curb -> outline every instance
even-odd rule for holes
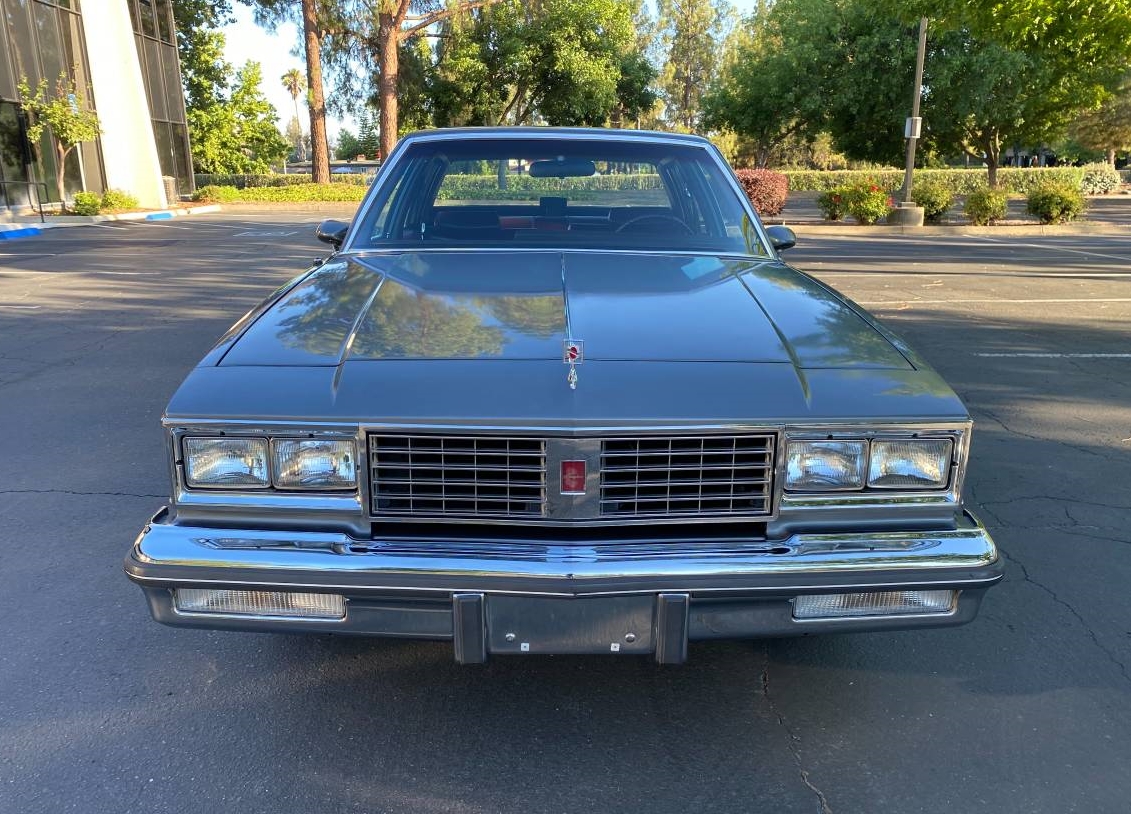
[[[352,215],[360,207],[360,202],[235,202],[222,204],[223,211],[236,213],[243,212],[251,213],[266,212],[291,212],[317,214],[326,213],[339,214],[348,213]]]
[[[88,216],[57,216],[48,218],[48,223],[53,226],[62,226],[85,225],[117,221],[152,220],[164,220],[179,217],[220,212],[222,207],[213,204],[195,207],[188,207],[154,211]]]
[[[31,227],[15,224],[0,224],[0,241],[36,236],[42,233],[43,229],[41,226]]]
[[[798,235],[819,236],[853,236],[858,237],[904,235],[927,237],[934,236],[1030,236],[1131,235],[1131,225],[1077,223],[1073,224],[1043,225],[1038,224],[1026,225],[979,226],[957,224],[952,226],[935,225],[918,227],[904,226],[802,223],[794,224],[767,221],[766,225],[784,225]]]

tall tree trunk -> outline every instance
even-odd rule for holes
[[[399,25],[393,13],[382,11],[379,15],[378,41],[380,50],[379,111],[381,161],[386,160],[396,145],[398,130],[398,114],[397,85],[399,66]]]
[[[312,180],[316,183],[330,183],[328,142],[326,128],[326,112],[323,88],[320,47],[321,43],[317,23],[315,5],[316,0],[302,0],[302,10],[307,71],[307,84],[310,94],[310,131],[312,159]]]
[[[1116,152],[1115,148],[1109,147],[1106,151],[1105,155],[1106,157],[1106,161],[1111,167],[1115,168]]]

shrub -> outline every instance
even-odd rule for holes
[[[1122,178],[1119,172],[1110,165],[1105,163],[1087,165],[1082,168],[1083,174],[1080,190],[1084,195],[1092,195],[1109,194],[1118,190],[1122,183]]]
[[[250,187],[236,191],[238,201],[247,202],[361,202],[369,188],[363,185],[333,183],[329,184],[309,184],[274,187]]]
[[[842,186],[822,192],[816,197],[816,203],[824,218],[831,221],[838,221],[842,220],[847,211],[848,198],[851,191],[849,187]]]
[[[747,196],[760,216],[775,216],[781,213],[785,205],[789,189],[788,177],[781,173],[763,169],[739,169],[736,174]]]
[[[823,192],[844,186],[855,186],[866,183],[874,184],[892,193],[902,186],[904,170],[891,168],[886,170],[844,170],[828,171],[788,170],[783,173],[788,176],[790,192],[807,191]],[[1010,193],[1025,194],[1031,189],[1051,181],[1064,182],[1079,186],[1085,174],[1085,167],[1023,168],[1003,167],[998,169],[998,180],[1000,188]],[[946,187],[955,195],[965,195],[984,187],[986,183],[986,168],[948,168],[944,169],[918,169],[915,176],[918,181],[936,183]]]
[[[98,215],[101,210],[101,196],[96,193],[83,191],[75,194],[71,209],[73,213],[77,215],[88,216]]]
[[[213,185],[222,186],[229,186],[241,189],[248,187],[285,186],[308,184],[312,183],[312,175],[308,173],[291,173],[287,174],[275,173],[249,174],[218,174],[196,173],[195,178],[195,186],[200,187]],[[331,174],[331,183],[366,185],[372,180],[372,174]]]
[[[983,187],[972,192],[967,196],[964,208],[964,214],[974,225],[989,225],[1006,217],[1008,205],[1008,196],[1004,191],[991,189]]]
[[[1064,222],[1074,219],[1084,211],[1085,203],[1083,194],[1073,187],[1062,184],[1049,184],[1032,190],[1027,197],[1026,211],[1040,219],[1042,223],[1050,224]]]
[[[233,202],[239,200],[240,192],[233,186],[207,185],[198,188],[192,197],[194,201],[210,203],[220,203]]]
[[[924,209],[924,217],[927,222],[939,222],[954,204],[954,193],[944,184],[934,181],[922,182],[924,183],[913,184],[911,197],[916,204]]]
[[[121,190],[111,189],[104,192],[101,199],[101,206],[102,210],[112,211],[119,210],[133,210],[139,208],[139,202],[137,198],[130,194]]]
[[[893,207],[893,200],[888,191],[873,183],[852,188],[847,196],[847,211],[859,224],[870,225],[889,214]]]

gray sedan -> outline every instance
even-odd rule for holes
[[[450,640],[457,660],[473,664],[496,654],[580,653],[649,654],[664,664],[685,660],[688,640],[944,626],[969,622],[1003,568],[993,541],[961,502],[972,421],[954,392],[918,355],[856,305],[778,258],[794,241],[788,228],[764,228],[717,149],[699,137],[627,131],[536,129],[430,131],[405,138],[383,167],[351,225],[327,221],[318,230],[334,254],[277,291],[223,335],[174,395],[164,416],[172,487],[170,504],[147,523],[126,558],[126,574],[142,587],[155,620],[172,625],[242,630],[327,632]]]

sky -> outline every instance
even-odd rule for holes
[[[263,75],[263,92],[279,113],[279,124],[282,129],[293,115],[294,106],[289,93],[283,88],[281,76],[293,67],[305,72],[303,59],[294,54],[300,40],[300,32],[296,26],[288,23],[279,27],[273,34],[255,24],[251,9],[241,4],[233,4],[235,22],[223,29],[226,41],[225,58],[238,68],[250,59],[261,63]],[[328,128],[332,140],[343,126],[356,132],[356,121],[349,117],[344,121],[330,117]],[[730,0],[740,14],[746,14],[754,8],[757,0]],[[309,129],[305,118],[305,111],[302,111],[304,129]],[[327,83],[326,94],[332,94],[333,88]]]

